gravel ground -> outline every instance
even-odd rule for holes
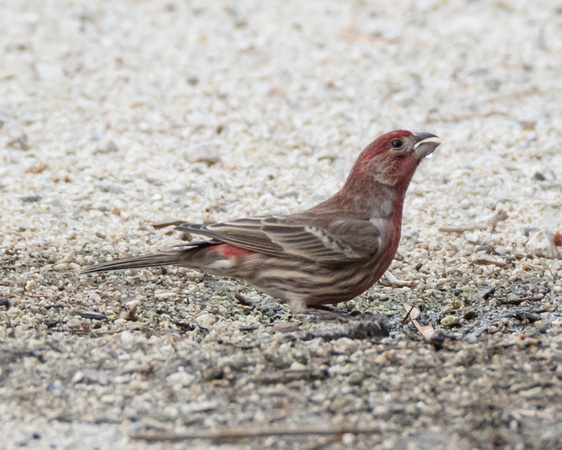
[[[0,4],[0,448],[158,448],[219,445],[228,448],[560,448],[562,444],[562,63],[562,4],[558,1],[299,1],[272,2],[242,1],[20,1]],[[391,273],[410,285],[396,288],[382,282],[339,309],[365,314],[333,319],[290,315],[287,307],[241,283],[174,268],[80,277],[79,269],[92,263],[165,249],[182,241],[168,228],[156,230],[150,224],[177,219],[212,221],[255,214],[295,212],[323,200],[339,188],[359,151],[377,135],[398,128],[434,132],[443,140],[434,157],[420,166],[406,198],[403,239]],[[442,341],[429,343],[409,324],[401,326],[405,303],[421,305],[424,320],[441,332]],[[215,435],[224,431],[253,433],[275,431],[282,436],[243,437]],[[337,435],[297,435],[310,430],[341,430]],[[200,438],[175,443],[164,439],[188,433]],[[387,337],[377,326],[382,315],[391,329]],[[156,442],[134,439],[150,433]]]

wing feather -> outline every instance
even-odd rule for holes
[[[282,257],[288,254],[297,256],[323,264],[330,264],[357,261],[371,258],[381,250],[381,231],[368,220],[343,220],[335,218],[331,220],[324,218],[316,224],[311,218],[295,216],[269,216],[241,219],[209,225],[186,223],[180,225],[175,229],[205,236],[215,241],[222,242],[267,255]]]

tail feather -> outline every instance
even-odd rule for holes
[[[182,260],[183,251],[171,251],[152,254],[106,262],[91,266],[81,271],[81,274],[85,274],[108,271],[154,267],[179,264]]]

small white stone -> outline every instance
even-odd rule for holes
[[[445,317],[440,321],[441,325],[448,328],[454,326],[458,324],[460,320],[460,317],[450,315]]]
[[[214,314],[206,313],[206,312],[201,314],[195,319],[197,324],[202,327],[204,328],[208,328],[215,324],[217,320],[216,316]]]
[[[204,163],[210,166],[218,163],[221,159],[221,148],[224,144],[219,141],[211,141],[195,145],[189,148],[184,150],[185,158],[188,162],[197,163]]]
[[[341,439],[341,443],[346,447],[352,446],[356,439],[355,434],[351,433],[346,433],[342,435]]]
[[[101,296],[94,292],[91,292],[88,297],[90,301],[94,302],[95,303],[101,303],[102,299]]]
[[[357,342],[349,338],[344,337],[337,340],[333,343],[333,353],[338,354],[345,354],[347,355],[353,353],[357,350],[358,346]]]
[[[133,345],[135,341],[135,337],[133,333],[127,330],[121,333],[121,342],[124,347],[129,348]]]
[[[72,383],[79,383],[83,380],[85,375],[84,374],[83,372],[79,370],[74,375],[72,379]]]
[[[174,387],[186,387],[192,384],[196,380],[196,376],[193,375],[184,371],[180,371],[172,374],[167,377],[167,380],[170,385]]]
[[[306,366],[303,364],[297,361],[294,361],[291,365],[289,369],[290,370],[297,371],[301,371],[306,369]]]
[[[526,249],[530,252],[536,256],[546,257],[547,258],[554,259],[559,256],[559,252],[553,241],[553,233],[546,230],[540,230],[531,236],[529,240],[526,245]]]

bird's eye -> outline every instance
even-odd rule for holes
[[[403,145],[403,141],[398,139],[394,139],[391,144],[393,148],[399,148]]]

